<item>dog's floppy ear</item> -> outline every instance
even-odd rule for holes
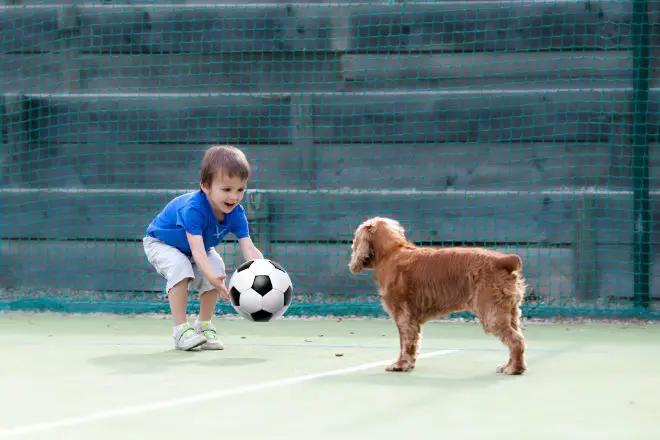
[[[357,274],[364,268],[369,266],[373,256],[371,244],[375,228],[370,223],[357,229],[352,246],[352,253],[349,268],[352,274]]]

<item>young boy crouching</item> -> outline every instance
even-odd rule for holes
[[[263,258],[261,251],[256,248],[249,235],[249,226],[245,211],[241,205],[250,173],[250,165],[244,154],[237,148],[230,146],[213,146],[206,151],[201,164],[200,189],[175,197],[157,214],[147,227],[143,245],[148,261],[165,280],[174,327],[173,332],[175,349],[186,350],[200,349],[221,350],[223,346],[211,321],[219,296],[229,301],[229,294],[225,284],[226,275],[224,261],[214,248],[231,232],[238,240],[238,246],[245,260]],[[189,325],[186,312],[189,288],[200,293],[200,312],[193,326]]]

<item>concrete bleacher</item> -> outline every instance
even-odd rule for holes
[[[147,222],[171,196],[196,187],[199,157],[209,143],[235,143],[245,150],[255,169],[248,209],[261,244],[290,271],[300,293],[364,297],[376,293],[368,274],[355,277],[346,270],[353,231],[369,215],[387,215],[399,219],[418,243],[484,245],[518,252],[525,260],[525,272],[533,293],[544,298],[629,297],[633,292],[631,147],[627,125],[632,84],[631,20],[632,3],[612,0],[540,2],[498,1],[424,3],[348,2],[197,3],[69,4],[19,1],[0,8],[0,78],[2,137],[0,188],[2,286],[18,289],[61,289],[162,292],[162,279],[145,263],[140,240]],[[651,141],[660,137],[660,89],[651,90]],[[651,187],[657,188],[660,158],[652,148]],[[652,295],[660,299],[659,268],[654,264]],[[660,241],[656,227],[652,232],[653,247]],[[229,271],[238,262],[228,255]]]

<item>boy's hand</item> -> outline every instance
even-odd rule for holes
[[[217,289],[219,293],[219,297],[227,301],[229,301],[230,297],[229,292],[227,288],[224,283],[226,276],[217,276],[210,280],[211,284]]]

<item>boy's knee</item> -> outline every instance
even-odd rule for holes
[[[189,285],[190,279],[191,278],[184,278],[179,281],[174,283],[170,288],[169,286],[168,292],[169,294],[174,293],[178,293],[185,292],[187,293]]]
[[[200,296],[211,295],[216,295],[216,297],[219,293],[218,289],[214,288],[210,288],[212,289],[206,290],[200,293]]]

